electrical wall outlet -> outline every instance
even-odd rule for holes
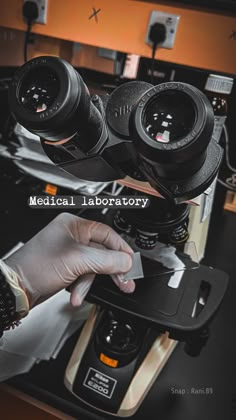
[[[44,24],[48,23],[47,22],[47,16],[48,0],[30,0],[37,4],[39,13],[37,20],[35,20],[35,23]],[[26,1],[28,0],[24,0],[24,4]]]
[[[166,37],[165,41],[159,44],[158,43],[158,47],[170,49],[172,49],[174,45],[177,29],[180,17],[179,15],[171,14],[163,12],[157,11],[152,11],[150,17],[147,29],[146,38],[145,42],[150,45],[152,46],[152,43],[149,38],[149,33],[151,25],[155,23],[160,23],[165,25],[166,29]]]

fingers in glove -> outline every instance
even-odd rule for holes
[[[111,276],[114,282],[120,290],[124,292],[125,293],[133,293],[135,289],[135,282],[132,280],[125,281],[124,276],[123,274],[113,274]],[[92,242],[89,245],[89,246],[94,247],[98,249],[105,249],[105,247],[103,245]]]
[[[63,225],[73,239],[87,245],[92,241],[99,243],[110,249],[126,252],[132,254],[133,252],[132,248],[121,238],[119,234],[115,232],[112,228],[102,223],[85,219],[68,213],[62,213],[54,219],[52,223],[52,227],[56,222],[56,224]]]
[[[99,249],[89,246],[78,244],[78,270],[77,275],[85,274],[89,273],[104,274],[111,274],[124,273],[128,272],[131,268],[132,264],[132,257],[128,253],[124,252],[110,250],[104,249]]]
[[[103,244],[106,248],[117,251],[121,251],[126,252],[130,254],[133,254],[133,250],[121,236],[110,227],[101,223],[96,223],[98,224],[94,225],[92,230],[91,231],[91,241],[95,241],[95,242]]]
[[[81,305],[87,294],[92,284],[95,277],[95,275],[93,274],[87,274],[83,275],[71,285],[70,290],[71,292],[70,301],[73,307],[77,307]]]
[[[75,239],[84,244],[87,245],[91,242],[95,242],[104,246],[109,249],[126,252],[132,254],[133,252],[132,248],[121,238],[119,234],[114,231],[111,227],[106,225],[102,223],[97,222],[79,218],[75,216],[73,227],[75,235]]]
[[[133,293],[135,289],[135,282],[132,280],[124,281],[124,276],[121,274],[113,274],[111,276],[114,282],[121,291],[125,293]]]

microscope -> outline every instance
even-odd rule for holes
[[[226,290],[228,279],[226,274],[218,270],[201,265],[187,251],[189,206],[187,201],[203,193],[215,179],[222,160],[222,149],[213,138],[214,114],[208,99],[196,88],[185,83],[169,82],[154,86],[144,81],[133,81],[122,84],[109,95],[91,97],[87,87],[78,72],[67,62],[56,57],[45,56],[36,58],[26,63],[16,72],[9,90],[9,104],[15,119],[31,132],[40,136],[43,149],[52,162],[71,174],[84,180],[106,182],[123,179],[127,176],[137,180],[147,181],[163,198],[151,196],[149,207],[141,210],[125,209],[117,211],[112,217],[111,224],[141,256],[144,277],[136,281],[136,288],[133,294],[124,294],[116,287],[108,276],[97,276],[86,299],[93,304],[89,317],[85,323],[65,372],[65,386],[82,402],[101,413],[119,417],[132,416],[139,407],[173,351],[178,341],[185,342],[185,351],[191,356],[197,356],[207,342],[210,323],[220,306]],[[137,191],[126,189],[127,195],[139,195]]]

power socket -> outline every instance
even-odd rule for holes
[[[163,12],[157,11],[152,11],[150,17],[147,29],[146,37],[145,42],[151,46],[152,46],[152,41],[150,41],[149,36],[150,27],[155,23],[159,23],[163,24],[166,28],[166,38],[164,42],[158,44],[158,47],[170,49],[172,49],[174,45],[177,29],[180,17],[179,15],[171,14]]]
[[[38,7],[39,15],[37,19],[36,18],[35,23],[42,24],[46,24],[47,22],[47,16],[48,0],[30,0],[35,3],[36,3]],[[28,1],[29,0],[24,0],[24,3]]]

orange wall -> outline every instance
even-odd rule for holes
[[[24,43],[24,39],[25,35],[24,32],[17,30],[1,27],[0,28],[0,66],[21,66],[24,62],[23,55]],[[28,59],[30,59],[40,55],[52,55],[59,56],[69,61],[73,60],[72,59],[72,42],[62,40],[51,37],[40,35],[35,36],[35,40],[34,44],[29,44],[28,49]]]
[[[52,37],[36,34],[34,40],[34,44],[29,44],[28,49],[28,60],[41,55],[55,55],[65,59],[75,66],[95,69],[106,73],[113,74],[114,64],[112,60],[106,59],[98,56],[98,51],[97,47],[85,45],[81,45],[79,49],[73,49],[73,42],[62,40]],[[17,30],[4,27],[0,27],[0,66],[21,66],[24,62],[23,56],[24,40],[25,36],[24,32]]]
[[[93,69],[97,71],[101,71],[106,73],[113,74],[114,72],[114,64],[113,60],[108,59],[98,56],[98,48],[93,46],[86,45],[82,45],[79,51],[73,50],[71,64],[76,67],[83,67]]]
[[[236,74],[236,42],[230,39],[231,32],[236,29],[236,16],[228,16],[206,11],[186,9],[163,5],[159,2],[154,4],[127,0],[65,0],[48,0],[48,25],[34,25],[34,32],[39,34],[70,41],[75,41],[80,43],[108,48],[149,57],[151,53],[150,48],[144,42],[149,15],[152,10],[160,10],[180,14],[181,16],[175,44],[173,50],[157,50],[157,57],[162,60],[219,71]],[[0,26],[21,30],[25,30],[25,26],[21,16],[22,0],[1,0]],[[98,23],[93,19],[89,20],[93,7],[102,8],[98,16]]]

